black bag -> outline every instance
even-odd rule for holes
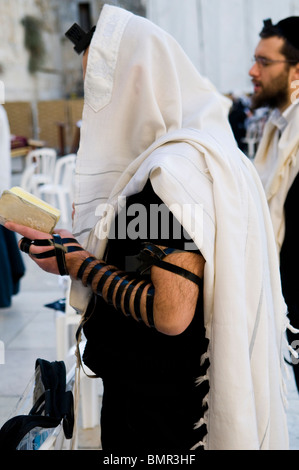
[[[73,394],[71,390],[66,390],[66,369],[63,361],[57,361],[51,362],[41,359],[37,359],[35,366],[35,380],[33,394],[33,405],[28,415],[17,415],[7,421],[0,430],[0,450],[37,450],[52,431],[62,422],[63,429],[66,439],[71,439],[73,434],[74,422],[74,407]]]

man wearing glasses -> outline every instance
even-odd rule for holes
[[[263,135],[254,161],[265,189],[275,233],[277,248],[280,259],[280,268],[283,293],[288,307],[290,323],[295,327],[299,328],[299,277],[298,270],[299,260],[298,231],[299,219],[298,212],[299,190],[299,74],[299,17],[289,17],[273,25],[271,20],[265,20],[263,29],[260,34],[261,39],[255,50],[254,63],[249,72],[254,86],[252,101],[253,108],[267,106],[273,110],[265,126]],[[288,338],[292,347],[298,352],[299,340],[299,335],[288,331]],[[298,359],[292,359],[297,387],[299,392],[299,370]]]

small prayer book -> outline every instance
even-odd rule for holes
[[[21,187],[16,186],[8,190],[4,190],[0,199],[0,224],[4,225],[8,221],[23,225],[48,233],[52,233],[60,217],[60,211],[44,201],[21,188]]]

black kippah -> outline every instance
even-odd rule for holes
[[[287,18],[280,21],[274,26],[271,19],[264,20],[264,26],[263,30],[265,33],[269,27],[274,31],[276,30],[277,34],[278,35],[286,39],[291,45],[297,49],[299,49],[299,16],[293,16]]]

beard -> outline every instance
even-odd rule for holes
[[[261,86],[261,90],[257,93],[253,93],[251,100],[252,109],[254,110],[261,107],[280,108],[284,107],[288,103],[289,99],[288,71],[284,71],[286,72],[276,78],[272,80],[268,86],[264,87],[261,82],[256,82]]]

